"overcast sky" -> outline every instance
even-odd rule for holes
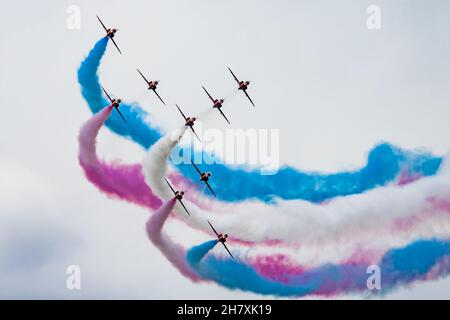
[[[402,147],[426,149],[440,155],[449,151],[450,120],[450,2],[445,0],[351,1],[233,1],[200,0],[182,1],[9,1],[0,12],[0,103],[1,107],[0,148],[0,298],[256,298],[260,296],[225,289],[211,284],[193,284],[181,276],[147,240],[143,227],[148,214],[144,209],[122,202],[108,199],[87,182],[77,162],[77,136],[80,125],[91,115],[80,93],[75,73],[80,62],[103,32],[94,15],[99,14],[106,24],[120,29],[115,39],[123,51],[122,57],[109,45],[101,69],[101,82],[112,92],[128,101],[137,101],[151,113],[151,118],[167,131],[179,126],[180,118],[172,104],[177,102],[189,113],[200,113],[209,105],[200,85],[206,85],[213,94],[230,96],[230,76],[226,68],[230,66],[239,76],[252,80],[251,94],[258,108],[253,109],[243,97],[231,96],[227,111],[234,128],[280,128],[280,161],[303,170],[331,172],[361,167],[369,150],[378,142],[387,141]],[[102,130],[99,140],[100,153],[107,159],[121,158],[125,161],[141,161],[144,151],[131,142]],[[450,278],[396,290],[388,298],[445,298],[450,290]],[[165,108],[147,92],[136,72],[138,66],[149,76],[161,80],[160,93],[170,105]],[[80,265],[82,272],[82,291],[66,290],[66,267],[72,264]],[[366,8],[373,3],[381,8],[381,30],[368,30]],[[69,30],[66,25],[68,5],[78,5],[81,10],[81,29]],[[223,129],[225,122],[219,117],[210,117],[204,126]]]

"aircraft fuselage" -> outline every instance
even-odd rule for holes
[[[248,88],[249,82],[247,81],[240,81],[239,84],[239,88],[237,89],[242,90],[247,90]]]
[[[107,37],[112,38],[114,37],[116,30],[117,29],[108,29],[107,32]]]
[[[175,194],[175,198],[178,200],[182,200],[184,193],[183,191],[176,191]]]
[[[218,238],[218,242],[225,243],[228,236],[226,233],[225,235],[219,234]]]
[[[202,173],[201,175],[201,179],[199,180],[207,182],[209,180],[210,176],[210,174],[208,173]]]

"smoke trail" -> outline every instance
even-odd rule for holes
[[[172,264],[185,276],[194,281],[210,280],[231,289],[237,289],[261,294],[281,296],[295,296],[318,295],[326,296],[356,292],[370,292],[367,288],[368,269],[369,264],[355,260],[350,260],[340,264],[325,264],[315,268],[308,268],[296,266],[287,263],[285,259],[277,259],[260,261],[255,264],[238,260],[218,258],[212,255],[205,257],[210,250],[219,242],[211,240],[192,248],[185,253],[183,248],[173,243],[171,239],[161,232],[163,226],[175,203],[175,199],[170,199],[147,221],[146,227],[149,238],[161,251]],[[420,280],[427,280],[439,278],[449,273],[449,266],[450,242],[446,241],[429,240],[415,242],[403,248],[391,250],[384,254],[379,263],[382,289],[381,293],[385,294],[399,285],[413,283]],[[271,269],[270,274],[257,271]]]
[[[258,199],[270,203],[274,198],[289,199],[301,199],[316,202],[320,202],[340,196],[360,193],[392,182],[401,174],[427,176],[435,174],[441,163],[441,159],[425,153],[407,152],[388,144],[380,144],[370,152],[366,166],[356,171],[331,174],[320,174],[308,172],[302,172],[289,167],[283,167],[275,175],[265,176],[260,174],[259,170],[244,170],[236,168],[230,168],[222,163],[202,164],[202,169],[211,172],[220,179],[211,180],[212,187],[217,190],[219,199],[226,201],[238,201],[252,199]],[[107,127],[117,134],[131,139],[146,149],[153,145],[161,136],[160,131],[146,121],[147,114],[140,106],[121,103],[121,110],[128,122],[128,126],[124,124],[118,115],[113,115],[106,123]],[[103,38],[98,41],[80,66],[78,73],[78,78],[82,94],[92,112],[97,112],[108,103],[102,94],[97,73],[102,57],[106,49],[108,38]],[[183,175],[195,182],[198,178],[197,174],[190,164],[181,164],[177,166]],[[202,151],[200,155],[195,155],[196,159],[212,158]]]
[[[144,181],[144,177],[141,173],[141,169],[140,165],[131,165],[109,164],[103,162],[97,159],[95,148],[95,139],[102,124],[111,112],[111,108],[107,108],[92,117],[82,128],[80,132],[80,162],[89,180],[102,190],[111,196],[129,201],[148,208],[153,209],[157,208],[160,203]],[[314,250],[326,251],[323,242],[319,247],[311,247],[305,248],[304,244],[301,252],[302,260],[308,261],[310,256],[314,257]],[[391,243],[402,244],[402,242],[394,242],[398,236],[398,231],[391,238],[387,236],[383,237],[383,243],[379,239],[376,243],[383,247],[387,246]],[[226,205],[217,203],[211,207],[220,212],[235,211],[235,205],[229,209]],[[445,220],[443,224],[439,223],[435,227],[431,222],[428,230],[433,230],[437,234],[441,234],[446,235],[445,230],[439,232],[439,228],[445,227]],[[151,173],[152,177],[161,180],[164,174],[164,170],[156,164],[155,172]],[[331,247],[327,248],[327,252],[332,253],[338,249],[340,253],[337,258],[344,256],[342,245],[350,241],[341,241],[339,248]],[[171,176],[172,181],[176,187],[183,183],[182,179]],[[397,226],[404,228],[412,222],[402,223],[396,221]],[[432,210],[436,212],[441,212],[445,210],[441,205]],[[437,205],[439,200],[442,203],[443,199],[433,198],[433,206]],[[380,235],[384,232],[392,233],[392,229],[387,229],[382,225],[385,230],[380,230]],[[194,198],[195,203],[200,203],[205,202],[200,198]],[[209,227],[202,224],[205,222],[200,218],[200,227]],[[163,199],[170,199],[172,196],[169,192]],[[346,250],[350,255],[354,248],[350,247]],[[182,219],[186,217],[184,211],[180,211]],[[377,233],[376,226],[373,226],[373,233]],[[192,191],[186,194],[187,197],[191,195]],[[325,254],[325,255],[329,260],[330,254]],[[331,242],[336,239],[330,236]],[[167,186],[163,185],[166,191],[168,191]],[[403,231],[409,232],[409,228]],[[245,208],[243,205],[242,209],[244,212]],[[418,221],[423,225],[423,221]],[[351,236],[355,236],[353,231]],[[169,152],[165,152],[166,156]],[[242,226],[244,230],[247,228]],[[411,235],[415,234],[411,231]]]
[[[337,264],[325,264],[314,268],[293,266],[285,263],[285,260],[255,260],[256,263],[237,261],[231,261],[209,256],[204,261],[202,257],[218,242],[210,241],[203,250],[198,251],[196,256],[191,250],[185,255],[183,249],[173,243],[165,235],[161,235],[159,247],[170,260],[182,273],[195,281],[200,281],[199,277],[205,280],[212,280],[226,287],[266,294],[273,294],[283,296],[300,296],[310,294],[326,295],[365,290],[366,270],[368,264],[354,261]],[[88,176],[101,177],[99,183],[101,188],[130,201],[156,208],[160,203],[143,181],[144,178],[140,172],[140,166],[135,170],[125,167],[111,168],[99,162],[95,150],[95,138],[104,121],[112,113],[112,107],[106,107],[92,117],[80,130],[80,161]],[[383,276],[383,288],[388,289],[401,284],[406,284],[419,280],[434,279],[448,274],[449,242],[434,240],[414,243],[402,249],[391,250],[379,260]],[[148,230],[162,226],[175,201],[170,200],[166,205],[161,216],[156,216],[154,222],[147,225]],[[448,214],[450,210],[449,200],[434,197],[429,199],[433,210],[445,210]],[[428,178],[399,190],[406,190],[432,178]],[[149,237],[152,236],[154,241],[158,241],[157,232],[149,231]],[[444,173],[449,174],[448,166],[443,166]],[[162,148],[160,152],[167,154],[166,148]],[[171,145],[176,144],[177,139],[172,139]],[[183,262],[186,255],[189,259]],[[160,161],[165,161],[163,156]]]
[[[450,179],[449,170],[401,187],[396,185],[374,189],[365,193],[335,199],[323,206],[301,200],[279,201],[276,206],[250,201],[234,204],[222,205],[222,210],[204,210],[189,202],[187,204],[191,214],[189,221],[192,226],[209,231],[209,227],[204,220],[213,220],[218,228],[231,234],[240,240],[257,242],[273,240],[309,245],[316,243],[348,241],[355,239],[364,239],[368,241],[384,233],[391,233],[399,220],[407,220],[412,217],[419,217],[419,222],[417,226],[408,230],[396,229],[396,235],[404,234],[406,241],[411,241],[417,234],[429,237],[450,237],[450,217],[430,204],[430,198],[450,199]],[[146,182],[160,199],[168,199],[173,195],[163,180],[167,167],[167,158],[179,139],[180,131],[173,135],[163,137],[151,147],[143,161],[143,170]],[[427,224],[433,218],[438,218],[440,223],[436,226]],[[432,218],[428,216],[429,211],[435,213]],[[176,211],[183,212],[178,206]]]
[[[255,264],[238,260],[218,258],[213,255],[205,256],[219,242],[211,240],[192,248],[185,253],[183,248],[174,244],[171,239],[160,233],[163,225],[174,206],[175,200],[171,199],[162,206],[148,221],[146,225],[149,238],[163,253],[174,266],[185,276],[195,281],[210,280],[228,288],[254,292],[260,294],[283,296],[298,296],[315,295],[328,296],[355,292],[378,293],[378,291],[368,291],[367,284],[369,263],[362,262],[357,259],[347,261],[340,264],[325,264],[315,268],[309,268],[288,264],[285,259],[260,260]],[[385,294],[400,285],[409,284],[422,280],[431,280],[447,275],[450,270],[450,241],[422,240],[410,244],[402,248],[389,250],[379,260],[378,265],[381,271],[381,283],[382,289],[380,293]],[[265,274],[258,271],[270,268],[271,272]]]
[[[107,36],[98,41],[88,55],[82,62],[78,71],[78,81],[80,85],[83,98],[87,101],[89,107],[93,113],[98,112],[107,102],[103,97],[97,73],[101,60],[105,52],[108,41]]]
[[[184,258],[185,254],[185,250],[180,246],[175,244],[167,235],[162,233],[163,226],[174,206],[176,200],[172,198],[162,205],[148,220],[146,224],[146,228],[147,234],[152,243],[156,246],[171,263],[175,267],[186,277],[194,281],[199,281],[201,280],[198,275],[192,272]]]
[[[161,202],[153,193],[144,180],[141,164],[132,164],[106,163],[98,158],[96,151],[96,139],[101,127],[110,116],[113,111],[111,107],[105,107],[95,114],[80,128],[79,141],[79,162],[85,173],[88,180],[109,196],[130,202],[150,209],[154,209],[158,208]],[[210,206],[209,202],[198,193],[193,190],[185,197],[205,210]],[[191,189],[192,185],[182,177],[175,173],[170,175],[170,179],[179,186]]]
[[[106,126],[113,132],[119,135],[131,139],[141,145],[147,147],[154,143],[161,135],[159,131],[146,122],[147,113],[137,105],[121,102],[120,109],[127,121],[126,125],[118,114],[113,114],[106,122]],[[82,94],[92,112],[96,113],[109,104],[109,102],[103,94],[99,81],[97,72],[102,58],[105,52],[108,41],[107,36],[98,41],[88,55],[82,62],[78,70],[78,81],[80,85]]]
[[[146,207],[155,209],[161,205],[161,201],[152,192],[145,182],[141,169],[141,165],[106,164],[98,159],[96,152],[96,138],[101,127],[112,111],[112,107],[106,107],[95,114],[81,127],[79,135],[79,162],[84,171],[86,176],[90,182],[97,186],[101,190],[110,196],[131,202]]]
[[[400,285],[410,284],[419,281],[435,279],[448,275],[450,271],[450,241],[420,240],[401,248],[393,249],[386,252],[378,264],[381,271],[381,291],[368,289],[367,285],[369,264],[350,261],[342,264],[326,264],[316,268],[307,269],[301,268],[287,270],[282,266],[271,266],[277,268],[277,277],[284,279],[281,281],[268,278],[255,271],[256,267],[237,260],[217,258],[213,255],[206,255],[214,246],[217,241],[209,241],[193,247],[187,252],[186,259],[191,268],[202,277],[213,281],[230,289],[235,289],[279,296],[294,296],[317,295],[325,296],[357,292],[386,294]]]
[[[291,286],[265,278],[257,273],[252,267],[242,262],[228,259],[219,259],[211,255],[204,257],[216,244],[218,241],[212,240],[191,248],[187,253],[186,259],[190,267],[202,277],[216,282],[221,285],[231,289],[239,289],[245,291],[249,291],[260,294],[286,296],[292,296],[296,295],[300,296],[310,294],[316,290],[319,279],[311,279],[306,283]]]

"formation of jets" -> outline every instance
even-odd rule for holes
[[[175,190],[170,183],[167,178],[164,178],[167,184],[173,193],[174,195],[174,199],[178,200],[188,215],[190,216],[190,214],[186,207],[182,201],[185,192],[180,190]],[[228,234],[224,234],[220,233],[220,234],[217,232],[209,220],[207,220],[207,222],[217,237],[217,241],[221,243],[224,247],[233,260],[234,258],[230,251],[226,245],[225,243],[228,237]],[[201,178],[200,180],[205,182],[213,194],[215,195],[213,191],[207,182],[212,173],[201,173],[200,171],[192,161],[191,161],[198,173],[200,174]]]
[[[212,108],[217,109],[229,125],[230,122],[223,112],[221,108],[223,107],[224,99],[222,98],[213,98],[203,85],[202,88],[212,103]],[[255,106],[254,102],[252,100],[247,91],[250,84],[250,81],[239,80],[232,70],[228,66],[228,69],[237,83],[238,85],[238,90],[242,90],[252,105]],[[137,70],[138,72],[143,79],[146,83],[148,90],[152,90],[158,98],[162,103],[164,105],[166,105],[164,101],[161,97],[156,90],[160,80],[148,80],[138,68]],[[116,42],[115,43],[114,37],[118,29],[114,28],[107,28],[98,15],[97,14],[97,18],[106,33],[106,37],[110,39],[121,55],[122,53]],[[195,118],[186,118],[179,107],[177,106],[178,109],[185,119],[186,121],[186,126],[190,127],[194,133],[196,137],[200,140],[198,136],[193,129]],[[114,106],[119,113],[123,120],[126,122],[125,119],[118,109],[118,105]],[[112,104],[112,99],[108,95],[104,89],[105,93],[108,97]],[[120,104],[120,99],[118,99],[118,103]]]
[[[237,89],[242,91],[253,106],[255,107],[255,105],[247,91],[250,84],[250,81],[239,80],[229,66],[228,69],[238,86]],[[223,112],[222,109],[224,102],[224,98],[213,98],[203,85],[203,90],[211,101],[213,109],[217,109],[229,125],[231,123]],[[148,80],[141,71],[137,69],[139,75],[143,78],[147,85],[147,89],[153,91],[162,104],[167,105],[160,96],[156,90],[160,80]],[[211,176],[211,172],[201,172],[195,163],[191,159],[191,162],[200,177],[200,181],[204,182],[215,198],[217,196],[208,182]],[[106,33],[106,37],[110,39],[121,55],[121,51],[114,39],[114,37],[118,29],[112,28],[107,28],[98,15],[97,18]],[[185,126],[190,128],[193,133],[200,142],[200,139],[194,129],[194,124],[197,119],[194,117],[186,117],[180,107],[176,104],[175,104],[185,122]],[[175,190],[167,179],[164,178],[167,184],[174,195],[174,197],[181,205],[190,217],[190,214],[182,200],[185,192],[180,190]],[[126,119],[119,110],[121,99],[112,99],[105,89],[101,87],[104,93],[109,100],[110,106],[116,110],[126,124]],[[217,241],[223,244],[229,255],[233,258],[233,256],[225,244],[228,237],[228,234],[219,234],[215,229],[211,223],[207,221],[212,230],[217,235]]]

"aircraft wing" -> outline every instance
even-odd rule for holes
[[[203,88],[205,92],[213,103],[214,103],[214,99],[212,97],[205,88],[203,85],[202,88]]]
[[[112,99],[103,87],[102,85],[101,87],[102,89],[105,94],[111,102],[112,104]]]
[[[234,259],[233,255],[231,253],[225,243],[222,242],[223,245],[231,257]]]
[[[115,108],[125,123],[127,123],[124,117],[118,108]]]
[[[218,109],[221,114],[225,119],[228,123],[229,124],[230,124],[229,120],[227,118],[220,108],[218,108]]]
[[[207,186],[210,190],[214,196],[215,198],[216,196],[216,194],[215,193],[207,181],[205,181],[205,182]]]
[[[118,46],[113,38],[110,38],[113,43],[119,52],[121,55],[122,53]]]
[[[164,178],[166,182],[174,194],[177,193],[175,191],[169,182],[166,178]]]
[[[199,174],[200,176],[201,174],[201,172],[200,171],[193,161],[191,160],[192,165],[194,166],[196,170]]]
[[[243,90],[245,94],[253,106],[255,107],[255,105],[252,100],[248,94],[246,90]]]
[[[185,120],[187,120],[186,116],[184,114],[177,104],[175,104],[181,114]]]
[[[183,200],[178,200],[182,206],[185,210],[188,215],[190,216],[190,214],[182,201]]]
[[[165,105],[165,103],[159,95],[156,90],[153,90],[156,95],[163,104]]]
[[[238,79],[229,67],[228,68],[229,70],[232,75],[238,84],[241,82],[238,80]]]
[[[199,141],[200,143],[201,141],[199,137],[195,131],[192,126],[190,128]]]
[[[140,74],[147,84],[148,86],[149,82],[141,72],[138,68],[137,70],[139,74]]]
[[[107,29],[97,14],[97,17],[99,21],[107,33]]]
[[[207,221],[208,223],[214,232],[217,236],[218,238],[219,236],[219,235],[212,225],[209,221],[208,219]]]

